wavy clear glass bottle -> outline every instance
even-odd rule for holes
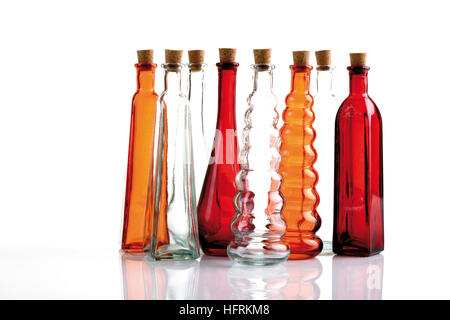
[[[235,178],[238,190],[234,199],[234,204],[236,212],[231,224],[231,229],[235,237],[233,241],[228,245],[228,254],[231,259],[238,262],[251,265],[269,265],[278,263],[287,259],[289,255],[289,246],[281,238],[285,232],[286,226],[281,214],[284,200],[280,193],[281,177],[277,172],[281,157],[278,149],[280,142],[280,134],[277,126],[279,115],[276,110],[277,99],[272,90],[273,74],[274,65],[255,64],[251,66],[254,71],[254,88],[247,100],[249,107],[245,114],[245,127],[243,131],[243,146],[239,158],[241,169]]]
[[[187,97],[183,94],[181,76],[184,64],[162,64],[165,71],[164,80],[164,90],[158,101],[157,110],[154,148],[154,165],[155,169],[153,190],[154,196],[154,220],[151,241],[148,249],[153,258],[159,260],[166,259],[181,260],[198,258],[200,254],[198,241],[194,171],[193,166],[193,157],[190,108]]]
[[[188,88],[188,98],[191,111],[192,132],[193,150],[195,155],[194,164],[195,179],[196,201],[198,203],[205,175],[208,165],[209,156],[207,150],[205,135],[204,106],[205,72],[207,64],[203,63],[189,63]]]
[[[317,89],[314,98],[314,113],[315,115],[314,126],[316,130],[316,137],[314,141],[314,146],[317,151],[317,159],[315,167],[320,177],[316,186],[316,190],[320,196],[320,202],[317,209],[321,212],[322,223],[318,233],[324,244],[324,248],[323,253],[332,253],[332,248],[331,244],[333,228],[333,197],[334,175],[334,166],[331,156],[334,149],[334,125],[335,117],[338,107],[338,103],[335,97],[332,89],[333,73],[335,67],[331,65],[321,65],[316,68],[316,77]]]

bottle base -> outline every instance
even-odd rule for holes
[[[323,243],[321,239],[314,234],[308,235],[301,234],[297,235],[291,236],[293,235],[282,237],[289,244],[291,253],[288,260],[301,260],[310,259],[320,254],[323,248]]]
[[[200,246],[204,254],[210,256],[227,256],[227,247],[231,240],[226,240],[206,241],[203,237],[199,237]]]
[[[385,249],[383,248],[375,248],[370,250],[366,248],[364,248],[353,246],[346,245],[344,246],[335,246],[337,245],[333,246],[333,252],[338,255],[349,256],[363,257],[367,257],[379,254],[380,253]]]
[[[142,253],[144,250],[143,244],[141,243],[131,243],[129,244],[122,244],[121,250],[124,252],[129,253]]]
[[[228,256],[234,261],[245,265],[258,266],[276,265],[286,260],[289,256],[289,245],[279,240],[275,242],[268,240],[264,242],[260,241],[255,242],[239,241],[236,240],[231,242],[227,249]]]
[[[205,255],[212,256],[227,256],[227,251],[226,247],[222,249],[216,249],[218,248],[213,249],[209,248],[202,248],[202,250]]]
[[[160,260],[178,260],[176,261],[185,260],[194,260],[199,258],[200,257],[200,253],[198,252],[186,249],[179,249],[175,250],[161,250],[156,253],[152,252],[151,253],[151,257],[155,260],[159,261]]]
[[[323,241],[323,248],[321,254],[320,252],[320,256],[333,256],[334,254],[332,246],[332,241]]]

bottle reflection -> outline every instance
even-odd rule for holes
[[[289,274],[284,264],[269,266],[250,266],[238,264],[234,264],[228,271],[227,278],[228,283],[233,289],[232,299],[241,300],[241,299],[260,300],[274,300],[285,299],[282,290],[287,284],[289,280]]]
[[[287,264],[286,264],[289,274],[289,282],[283,290],[285,298],[291,300],[317,300],[320,296],[320,288],[316,282],[320,277],[322,273],[322,263],[316,258],[302,261],[293,261]]]
[[[145,254],[122,253],[122,258],[121,256],[122,264],[123,290],[123,295],[125,300],[139,300],[152,299],[152,297],[148,295],[150,293],[145,289],[151,288],[151,280],[149,276],[150,274],[149,270],[146,270],[146,266],[144,262],[145,258]]]
[[[333,276],[332,295],[334,300],[380,300],[382,296],[383,273],[384,259],[383,255],[376,255],[369,257],[352,257],[334,256],[333,259],[332,270]]]
[[[229,270],[227,276],[229,285],[233,288],[234,292],[232,296],[235,299],[283,299],[314,300],[319,298],[320,294],[320,289],[316,282],[322,272],[322,265],[318,259],[309,259],[311,260],[293,261],[274,266],[266,267],[254,267],[234,264]]]
[[[200,274],[198,290],[198,299],[215,300],[227,300],[231,299],[233,291],[227,281],[227,275],[228,271],[233,264],[231,260],[225,257],[203,255],[200,264]]]
[[[262,267],[234,264],[226,257],[203,256],[200,262],[195,260],[185,261],[151,261],[146,256],[127,253],[123,253],[122,259],[123,293],[124,299],[131,300],[137,299],[158,300],[174,299],[179,300],[202,299],[219,299],[223,300],[240,299],[292,299],[303,300],[307,299],[314,300],[320,298],[320,289],[316,282],[322,274],[322,265],[318,259],[314,259],[284,263],[279,265]]]
[[[122,254],[122,267],[124,299],[180,300],[187,300],[196,299],[199,268],[199,263],[197,260],[175,261],[153,261],[142,255]]]

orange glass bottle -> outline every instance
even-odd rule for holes
[[[320,238],[316,236],[316,232],[320,227],[321,221],[316,209],[319,202],[319,196],[315,188],[318,180],[318,175],[313,166],[318,154],[312,145],[316,135],[312,125],[314,118],[314,112],[312,111],[313,99],[309,91],[310,85],[310,75],[312,68],[309,64],[309,51],[294,51],[294,65],[289,66],[292,71],[291,90],[286,99],[286,108],[283,114],[284,125],[281,129],[281,143],[280,147],[281,159],[279,171],[282,177],[281,192],[285,199],[285,206],[282,213],[287,224],[287,229],[283,239],[289,243],[291,250],[289,260],[307,259],[315,256],[321,252],[323,244]]]
[[[152,180],[152,149],[155,121],[156,104],[158,97],[154,89],[154,85],[156,64],[153,64],[153,50],[138,50],[138,62],[135,66],[137,70],[137,91],[133,98],[132,104],[128,162],[123,229],[122,245],[122,249],[127,252],[142,252],[144,247],[144,242],[147,237],[144,230],[146,220],[152,218],[146,214],[148,187]],[[149,195],[149,202],[151,206],[151,195]]]

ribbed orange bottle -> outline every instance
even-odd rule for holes
[[[132,104],[128,162],[123,229],[122,245],[122,249],[127,252],[142,252],[144,247],[144,242],[147,237],[144,230],[146,220],[151,218],[146,212],[148,190],[149,184],[152,180],[152,149],[155,121],[156,104],[158,97],[154,89],[154,85],[156,64],[153,64],[153,50],[138,50],[138,62],[135,66],[137,70],[137,91],[133,98]],[[149,200],[151,205],[151,195],[149,195]]]
[[[318,180],[318,174],[313,166],[318,155],[312,144],[316,135],[312,125],[314,120],[313,103],[313,98],[310,93],[310,75],[312,68],[309,64],[309,51],[293,51],[294,64],[290,66],[291,72],[291,90],[286,99],[286,108],[283,113],[284,124],[281,130],[281,143],[280,147],[281,159],[279,171],[282,177],[281,192],[285,199],[285,206],[283,210],[283,215],[287,225],[287,229],[283,239],[289,243],[291,250],[289,260],[296,260],[312,258],[321,252],[323,244],[320,238],[315,233],[320,227],[321,221],[316,209],[319,202],[319,196],[315,188]]]

